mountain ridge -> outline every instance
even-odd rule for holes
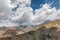
[[[5,36],[4,38],[4,34],[0,39],[0,40],[45,40],[43,39],[47,40],[51,39],[58,40],[56,39],[60,40],[60,30],[57,29],[60,29],[60,19],[53,21],[47,21],[42,24],[36,25],[35,26],[30,28],[25,28],[27,29],[23,28],[25,29],[23,30],[27,32],[23,32],[22,33],[19,31],[17,32],[20,32],[19,34],[10,36],[11,37]],[[16,30],[12,30],[10,31],[14,31]],[[8,30],[9,30],[9,29],[8,28]],[[29,31],[27,31],[27,30],[28,30]],[[8,32],[7,31],[7,33],[8,33]],[[44,36],[43,37],[43,35],[44,35]],[[55,38],[54,39],[54,37],[55,37]],[[40,38],[41,38],[42,39],[40,39]]]

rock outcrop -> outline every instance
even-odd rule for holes
[[[17,34],[15,30],[11,30],[12,29],[8,30],[5,34],[12,32],[13,34],[15,33],[15,35],[10,36],[9,38],[8,36],[5,37],[4,36],[0,37],[0,40],[60,40],[60,30],[59,29],[60,29],[59,25],[60,26],[60,23],[59,22],[60,22],[60,20],[56,20],[51,22],[45,23],[45,24],[36,25],[35,27],[32,27],[32,29],[30,31],[24,32],[24,33],[18,34],[18,33]],[[13,33],[13,32],[15,32]],[[10,31],[10,32],[9,31]],[[12,31],[13,31],[13,32]]]

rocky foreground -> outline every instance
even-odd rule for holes
[[[10,28],[4,31],[5,30],[1,30],[0,33],[0,40],[60,40],[60,20],[56,20],[54,21],[46,22],[43,24],[37,25],[33,27],[29,27],[19,30],[13,29],[15,28]]]

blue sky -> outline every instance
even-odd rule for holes
[[[42,7],[40,7],[41,4],[50,3],[54,3],[50,6],[55,7],[57,8],[55,9],[59,9],[60,7],[60,3],[59,2],[60,0],[32,0],[31,2],[31,6],[34,10]]]
[[[30,0],[2,0],[0,1],[0,26],[7,26],[8,27],[8,26],[17,26],[23,24],[23,25],[29,25],[30,26],[30,25],[37,25],[45,22],[43,22],[48,20],[53,21],[58,19],[60,19],[60,10],[57,10],[57,9],[60,9],[60,0],[32,0],[30,1]],[[51,6],[49,4],[51,4]],[[40,6],[41,4],[42,6]],[[55,7],[54,9],[53,7]],[[34,13],[35,15],[33,15]],[[13,2],[11,3],[11,2]],[[13,9],[11,10],[11,9]],[[15,12],[13,13],[13,12]],[[52,3],[52,4],[51,3]],[[31,5],[30,5],[31,4]],[[42,7],[43,6],[43,7]],[[40,9],[41,8],[41,9]]]
[[[47,3],[52,3],[51,7],[56,7],[56,9],[60,9],[60,2],[59,4],[60,0],[31,0],[31,6],[33,9],[33,10],[41,8],[43,6],[39,6],[44,4]],[[18,6],[12,9],[14,11],[20,6],[16,5]]]

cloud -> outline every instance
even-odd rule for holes
[[[9,27],[12,26],[13,28],[14,26],[19,26],[19,25],[27,25],[27,26],[31,26],[31,25],[38,25],[38,24],[44,23],[46,20],[54,21],[55,20],[60,18],[60,9],[57,10],[55,7],[52,8],[51,6],[51,4],[48,4],[46,3],[46,4],[42,5],[42,7],[38,9],[37,9],[34,12],[33,9],[30,7],[30,4],[31,4],[31,0],[5,0],[5,1],[3,0],[0,1],[0,25],[2,27],[3,26]],[[13,8],[17,7],[17,5],[20,6],[16,9],[16,11],[12,11]],[[36,14],[33,14],[33,12]],[[18,4],[19,4],[19,5]]]
[[[53,21],[60,18],[60,9],[57,10],[54,6],[52,9],[51,5],[46,3],[46,4],[43,5],[42,8],[38,9],[35,10],[35,14],[36,18],[35,16],[35,22],[39,24],[40,24],[40,21],[42,23],[47,20]],[[58,17],[58,15],[59,15],[59,16]],[[36,21],[36,19],[37,19],[37,20]]]
[[[29,6],[31,3],[30,4],[31,0],[23,0],[21,1],[21,0],[6,0],[4,1],[4,0],[2,0],[0,1],[0,24],[1,26],[17,26],[19,24],[20,25],[20,24],[23,24],[24,22],[30,22],[29,18],[30,19],[31,16],[31,10],[32,10],[32,8],[28,7],[26,5],[28,5]],[[12,11],[12,8],[15,8],[19,4],[19,8],[17,9],[17,11],[14,12],[14,11]],[[3,25],[1,25],[2,23]],[[25,13],[27,13],[25,14]],[[20,4],[19,3],[20,3]]]

